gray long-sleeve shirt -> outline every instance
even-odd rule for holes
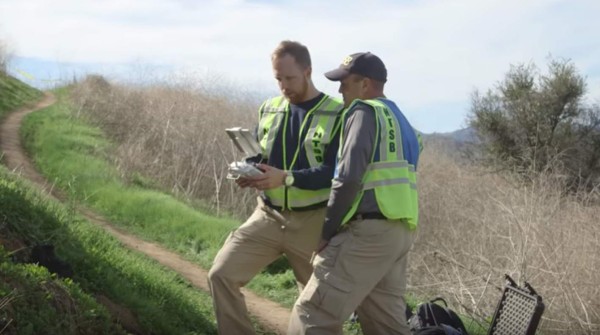
[[[365,104],[359,104],[351,110],[342,130],[343,142],[342,153],[337,163],[337,174],[333,180],[325,221],[322,232],[322,238],[329,241],[336,233],[342,222],[343,218],[350,209],[355,199],[362,188],[362,180],[372,156],[376,139],[376,117],[374,109],[370,106]],[[366,190],[357,210],[357,213],[368,213],[379,212],[375,197],[372,190]]]

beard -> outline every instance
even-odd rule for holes
[[[292,90],[285,92],[284,95],[289,101],[289,102],[293,104],[297,104],[303,102],[307,100],[307,98],[309,87],[309,83],[307,79],[304,79],[300,90],[296,91],[292,91]]]

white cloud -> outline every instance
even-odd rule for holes
[[[275,90],[268,58],[271,51],[281,39],[294,39],[306,43],[313,55],[314,79],[318,87],[331,93],[337,92],[337,85],[325,80],[320,74],[337,65],[344,56],[355,51],[369,50],[377,54],[385,61],[389,71],[388,95],[399,102],[415,125],[426,131],[449,131],[463,125],[464,116],[469,107],[469,94],[476,88],[485,90],[501,79],[511,64],[534,61],[542,69],[549,55],[571,59],[588,79],[590,94],[599,94],[600,50],[596,32],[600,30],[600,21],[595,18],[600,9],[598,1],[518,0],[492,1],[467,0],[447,1],[440,0],[410,1],[377,0],[370,3],[338,0],[326,2],[311,0],[299,2],[283,1],[188,1],[130,0],[86,1],[0,0],[0,31],[14,42],[18,55],[62,61],[87,62],[128,62],[134,60],[174,65],[178,67],[221,74],[231,80]]]

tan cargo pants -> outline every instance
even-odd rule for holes
[[[297,300],[291,314],[288,335],[305,334],[342,334],[342,324],[356,309],[364,335],[385,334],[410,334],[405,315],[405,303],[403,297],[406,287],[407,254],[414,241],[415,232],[408,230],[407,225],[400,221],[382,220],[357,220],[349,223],[342,231],[332,238],[328,246],[317,255],[313,263],[314,272],[305,288]]]
[[[219,333],[223,335],[248,334],[255,334],[247,310],[243,294],[239,290],[244,286],[262,269],[277,259],[280,255],[285,254],[292,268],[300,289],[307,283],[312,272],[310,261],[311,256],[319,241],[326,208],[307,211],[285,211],[281,213],[265,205],[259,197],[259,203],[251,217],[230,235],[218,253],[209,272],[208,279],[212,295]]]

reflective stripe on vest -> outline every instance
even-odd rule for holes
[[[258,131],[259,143],[262,149],[263,157],[268,158],[271,152],[276,135],[282,121],[286,113],[288,106],[288,101],[282,97],[276,97],[266,101],[259,111],[259,124]]]
[[[379,186],[398,184],[407,184],[413,189],[417,189],[416,181],[414,181],[409,178],[401,178],[385,179],[385,170],[394,169],[395,168],[402,169],[406,168],[410,172],[414,174],[415,170],[414,166],[413,166],[406,161],[396,161],[394,162],[378,162],[368,165],[367,169],[367,173],[371,173],[371,176],[365,181],[363,185],[362,190],[368,190],[373,189]],[[384,170],[381,174],[380,170]]]
[[[373,190],[379,209],[383,215],[390,219],[406,220],[410,229],[415,229],[418,224],[418,198],[415,167],[405,160],[402,150],[402,134],[399,122],[392,111],[382,102],[378,100],[356,100],[346,111],[343,118],[345,120],[355,105],[362,102],[374,108],[376,117],[376,132],[378,139],[374,142],[373,154],[362,181],[363,186],[356,198],[350,210],[343,219],[343,223],[347,223],[356,211],[366,190]],[[340,142],[340,149],[343,145],[343,133]]]
[[[283,140],[284,150],[283,165],[285,170],[292,170],[298,158],[300,151],[300,144],[304,145],[307,160],[311,168],[322,165],[325,155],[325,150],[339,129],[336,125],[336,120],[343,107],[343,103],[339,100],[325,95],[318,104],[306,114],[299,131],[300,137],[305,132],[304,128],[308,126],[304,139],[298,141],[298,147],[293,151],[294,155],[290,167],[286,166],[287,159],[285,155],[290,152],[285,146],[285,139]],[[261,108],[258,134],[263,157],[269,157],[279,130],[283,127],[283,132],[287,127],[289,104],[284,97],[276,97],[265,102]],[[295,187],[281,187],[263,191],[273,205],[284,208],[300,208],[327,201],[329,197],[330,187],[318,190],[306,190]],[[307,125],[310,115],[312,117],[309,125]]]

